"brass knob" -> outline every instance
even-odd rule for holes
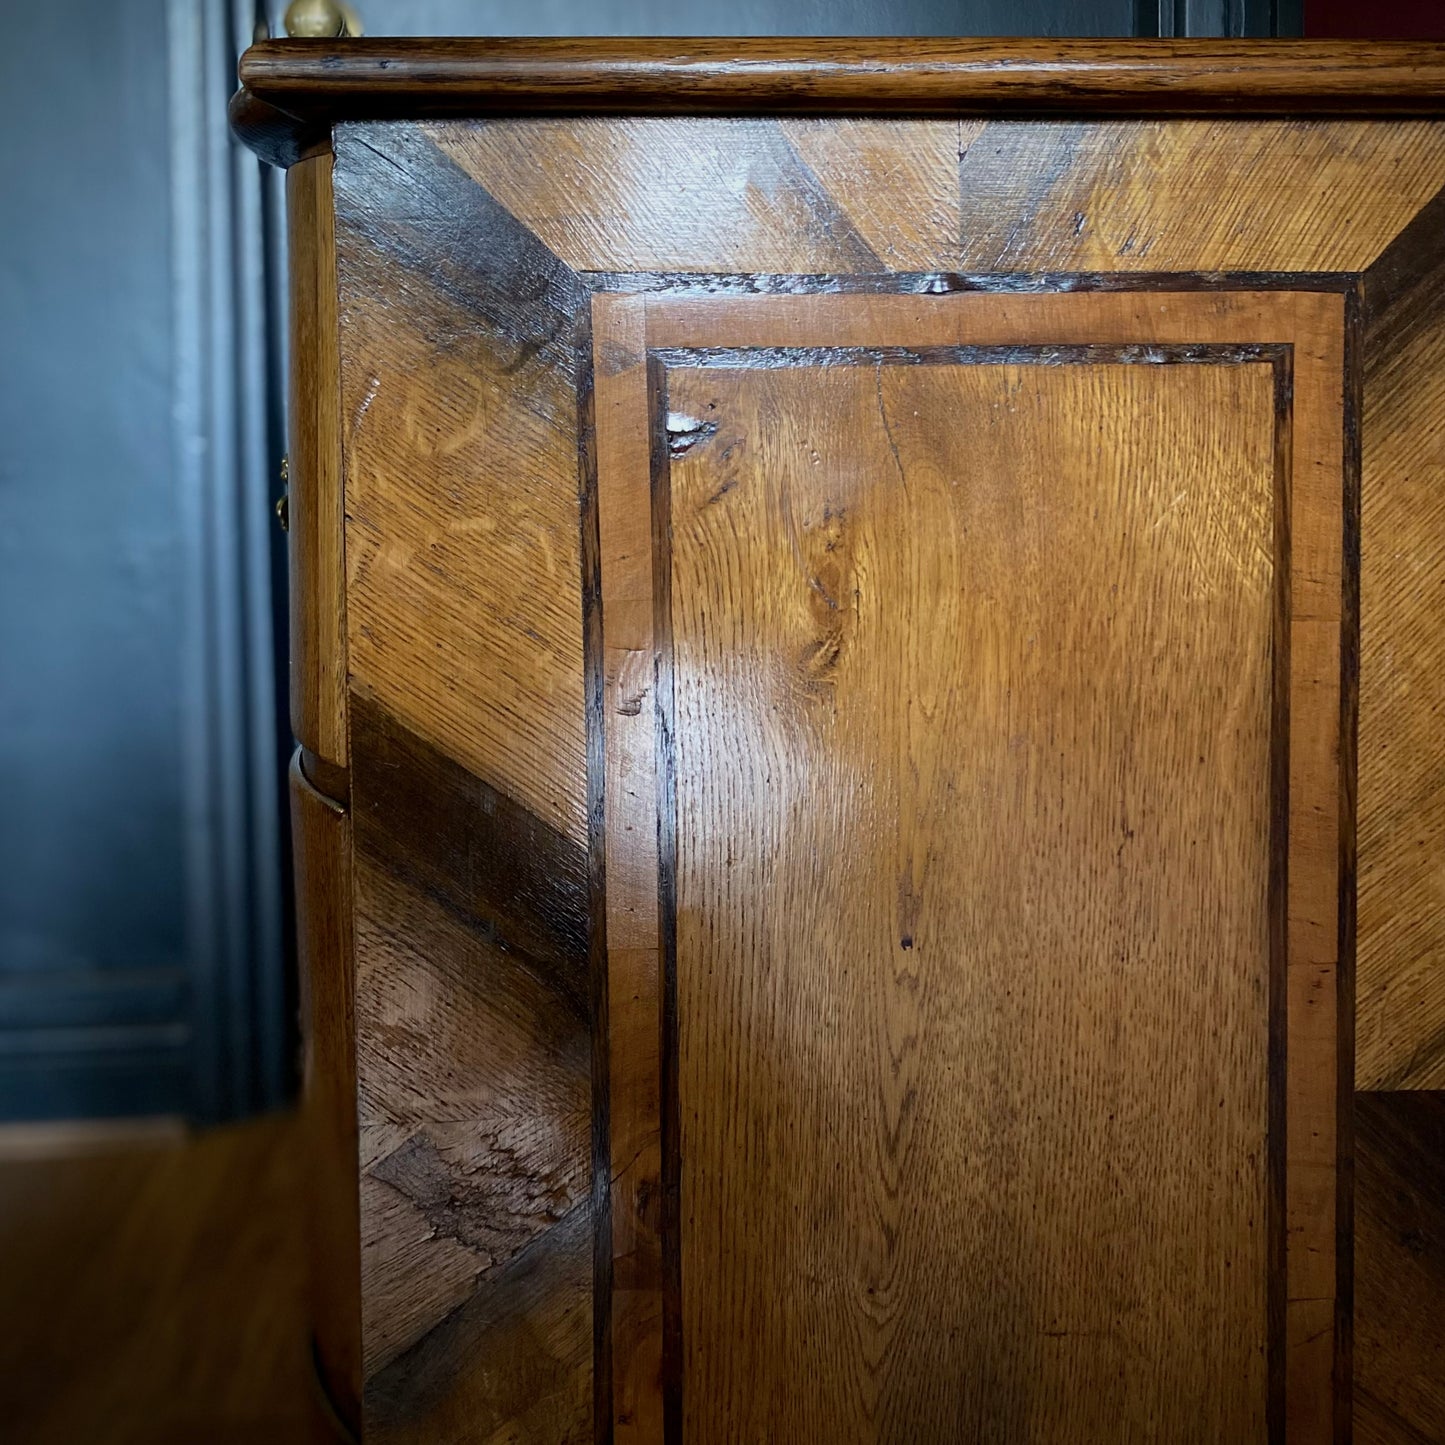
[[[353,6],[336,0],[292,0],[285,13],[284,24],[287,36],[318,38],[358,37],[363,34],[363,26]]]

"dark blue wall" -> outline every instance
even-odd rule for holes
[[[361,0],[357,7],[370,35],[492,34],[497,35],[817,35],[1126,36],[1133,33],[1136,0],[790,0],[737,0],[722,6],[715,0],[534,0],[520,7],[511,0]]]
[[[169,427],[171,337],[165,0],[120,0],[85,6],[7,6],[0,51],[0,341],[4,356],[0,401],[0,1114],[184,1108],[188,1087],[185,909],[179,707],[182,570]]]

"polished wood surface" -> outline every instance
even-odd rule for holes
[[[360,1250],[356,1184],[358,1164],[356,1096],[351,822],[342,804],[318,791],[305,776],[300,752],[292,764],[290,783],[298,920],[297,930],[303,1052],[302,1136],[308,1164],[307,1226],[309,1301],[316,1365],[332,1410],[353,1434],[360,1430]]]
[[[1413,42],[1032,40],[908,39],[588,39],[270,40],[253,45],[240,60],[240,81],[247,91],[280,111],[315,120],[564,112],[943,114],[977,112],[1315,114],[1438,114],[1445,106],[1445,45]]]
[[[1445,1093],[1421,1091],[1360,1094],[1357,1101],[1356,1316],[1356,1386],[1354,1423],[1356,1445],[1436,1445],[1445,1439],[1445,1231]]]
[[[1265,1434],[1270,1232],[1268,1105],[1275,376],[1268,361],[1137,365],[1107,357],[1059,366],[943,350],[936,356],[785,367],[668,365],[666,407],[718,427],[670,466],[671,636],[675,739],[676,944],[684,1428],[686,1439],[1244,1440]]]
[[[1365,287],[1362,610],[1361,624],[1359,989],[1357,1086],[1365,1090],[1445,1089],[1445,754],[1440,723],[1445,716],[1445,445],[1438,420],[1445,411],[1445,209],[1439,200],[1423,210],[1370,272]]]
[[[369,1441],[491,1438],[508,1429],[529,1440],[581,1440],[591,1434],[593,1373],[592,1056],[588,950],[588,829],[574,316],[583,293],[575,278],[466,178],[429,164],[425,138],[405,130],[342,141],[335,162],[345,451],[355,877],[365,1419]]]
[[[668,1302],[679,1286],[686,1302],[688,1278],[710,1299],[717,1282],[701,1265],[689,1270],[688,1229],[755,1212],[742,1211],[738,1197],[774,1199],[781,1181],[770,1177],[743,1183],[703,1219],[685,1202],[680,1222],[658,1208],[657,1200],[696,1199],[687,1170],[670,1180],[665,1142],[670,1108],[680,1111],[673,1154],[692,1161],[700,1152],[688,1133],[702,1100],[727,1099],[737,1109],[739,1079],[756,1079],[757,1088],[770,1094],[780,1115],[793,1095],[779,1073],[791,1051],[781,1045],[783,1022],[768,1024],[770,1006],[788,1017],[791,994],[782,984],[749,986],[746,963],[709,957],[686,968],[681,932],[677,940],[676,975],[723,981],[726,1003],[708,994],[668,998],[669,857],[655,842],[684,827],[680,813],[671,824],[667,802],[655,802],[659,782],[645,792],[640,779],[651,764],[661,780],[681,775],[685,740],[709,737],[715,727],[743,729],[709,753],[715,759],[757,760],[758,767],[787,795],[777,737],[764,728],[760,739],[747,732],[753,707],[775,727],[794,665],[805,675],[792,686],[806,698],[810,665],[825,667],[818,692],[837,706],[827,670],[843,646],[838,637],[786,645],[768,633],[737,635],[717,629],[759,605],[763,616],[791,616],[786,606],[750,602],[759,589],[737,552],[749,529],[735,508],[734,492],[786,468],[790,453],[754,455],[777,417],[788,417],[786,437],[804,453],[821,486],[836,477],[881,477],[880,487],[892,481],[899,461],[887,462],[891,447],[873,459],[842,420],[853,412],[836,398],[816,412],[790,392],[787,404],[775,398],[730,427],[705,389],[715,383],[712,367],[758,367],[770,386],[781,386],[778,369],[798,365],[825,379],[830,364],[843,369],[835,387],[851,372],[869,377],[867,418],[874,422],[886,367],[910,377],[909,367],[947,360],[966,338],[964,352],[978,364],[1008,365],[1014,348],[1048,342],[1032,359],[1054,366],[1203,359],[1211,344],[1237,348],[1221,355],[1234,364],[1266,361],[1269,340],[1289,345],[1291,412],[1288,429],[1276,436],[1271,381],[1269,423],[1260,440],[1274,466],[1276,444],[1286,449],[1278,463],[1291,471],[1279,481],[1278,494],[1293,496],[1289,516],[1278,524],[1289,537],[1288,619],[1270,617],[1264,640],[1286,628],[1273,656],[1285,672],[1274,689],[1282,711],[1272,722],[1279,749],[1260,763],[1254,780],[1264,807],[1286,790],[1282,772],[1272,778],[1271,767],[1289,767],[1288,937],[1284,938],[1284,893],[1275,894],[1273,946],[1265,926],[1262,947],[1276,957],[1276,1048],[1290,1060],[1273,1098],[1274,1122],[1254,1137],[1254,1163],[1265,1168],[1266,1135],[1283,1154],[1278,1161],[1278,1236],[1269,1244],[1273,1297],[1257,1322],[1262,1333],[1268,1311],[1274,1321],[1275,1398],[1300,1438],[1326,1438],[1331,1428],[1330,1384],[1337,1350],[1344,1351],[1347,1337],[1334,1318],[1342,1306],[1335,1272],[1344,1266],[1335,1246],[1341,1223],[1336,1115],[1342,1078],[1336,995],[1348,976],[1338,968],[1337,930],[1341,792],[1339,766],[1340,673],[1343,470],[1344,297],[1337,293],[1099,293],[1055,295],[969,294],[935,297],[888,294],[761,297],[671,294],[661,297],[595,297],[594,305],[604,632],[608,672],[608,809],[607,846],[609,907],[611,1074],[609,1115],[613,1138],[613,1231],[614,1255],[612,1364],[618,1428],[664,1412],[669,1390],[686,1399],[693,1357],[669,1358],[668,1308],[679,1314],[672,1330],[685,1341],[691,1336],[688,1309]],[[701,485],[700,513],[721,528],[692,575],[725,578],[729,593],[701,604],[709,636],[725,658],[778,658],[781,674],[748,667],[728,688],[725,663],[714,657],[669,662],[664,629],[679,624],[678,579],[648,560],[660,538],[670,537],[675,550],[680,526],[676,508],[659,502],[658,456],[717,457],[724,473]],[[658,654],[657,707],[666,713],[667,675],[706,679],[706,703],[663,726],[677,753],[652,764],[646,659]],[[767,1057],[733,1059],[735,1073],[695,1075],[689,1092],[686,1041],[691,1026],[716,1050],[727,1035],[717,1019],[738,1019]],[[827,739],[803,727],[797,745],[818,799],[852,796],[834,777]],[[711,358],[688,404],[679,405],[644,373],[648,355],[669,368]],[[841,496],[805,512],[819,527],[818,545],[851,556],[849,502]],[[814,915],[808,912],[807,945],[764,947],[757,922],[734,929],[768,957],[792,957],[791,986],[804,962],[823,947]],[[813,870],[809,887],[779,898],[764,892],[752,898],[749,917],[781,915],[810,906],[823,878]],[[716,948],[734,936],[719,918],[715,899],[690,906],[679,896],[672,901],[678,919],[695,920]],[[934,397],[904,409],[904,419],[943,415],[959,427],[960,445],[977,448],[982,427],[953,420],[959,408]],[[669,1084],[669,1028],[664,1026],[660,1047],[648,1042],[646,1020],[673,1013],[680,1078]],[[790,1325],[814,1317],[795,1313],[774,1259],[766,1273]],[[654,1388],[652,1410],[636,1402],[638,1379],[652,1380],[650,1361],[663,1359],[662,1389]],[[1271,1025],[1270,987],[1255,997],[1254,1037],[1263,1041]],[[796,807],[771,828],[758,821],[761,836],[777,840],[804,826]],[[742,1329],[734,1319],[711,1321],[700,1350]],[[857,564],[877,596],[892,597],[892,590],[875,576],[885,563]],[[834,871],[849,877],[837,844],[810,844],[811,857],[835,856]],[[803,568],[804,528],[797,521],[784,549]],[[714,808],[730,792],[725,779],[707,778],[703,794]],[[864,722],[856,736],[858,758],[867,758],[866,737],[877,747],[881,728]],[[763,518],[794,505],[786,488],[771,502],[755,501]],[[1060,409],[1036,404],[1024,412],[1035,432]],[[743,863],[734,846],[711,873],[728,879]],[[1290,709],[1313,724],[1283,738],[1282,714]],[[759,1337],[756,1360],[776,1357],[784,1374],[786,1354]],[[971,959],[966,929],[943,955]],[[1043,1412],[1036,1424],[1041,1431],[1064,1429],[1058,1412]],[[936,868],[946,877],[967,876],[970,871],[957,858]],[[935,460],[926,474],[954,475],[960,458],[950,453],[950,465]],[[1057,470],[1057,460],[1030,459],[1028,477]],[[713,819],[699,836],[733,838],[727,826]],[[749,1175],[714,1161],[712,1181]],[[1266,854],[1256,879],[1262,891],[1269,885],[1271,866]],[[833,596],[834,588],[808,585],[805,600]],[[1002,788],[981,798],[978,805],[1001,809]],[[758,1136],[739,1123],[748,1142],[745,1155],[755,1159]],[[1256,1083],[1263,1090],[1267,1069],[1261,1042]],[[675,1405],[690,1433],[704,1426]],[[770,880],[778,878],[778,861],[772,855],[763,871]],[[858,1251],[857,1240],[838,1240],[840,1255]],[[797,1421],[768,1420],[759,1429],[786,1429]],[[915,619],[892,644],[895,648],[919,629]],[[732,1260],[739,1255],[719,1245],[709,1257]],[[757,577],[777,574],[778,566],[757,562]],[[798,1201],[784,1191],[777,1205],[784,1213]],[[1074,1407],[1083,1439],[1094,1429]],[[639,1024],[623,1029],[619,1015],[624,1008]],[[881,971],[862,966],[860,988]],[[760,1247],[766,1252],[777,1236],[763,1229]],[[658,807],[657,829],[647,827],[649,807]],[[960,1104],[949,1117],[966,1133]],[[954,1059],[970,1051],[944,1047],[942,1056]],[[926,537],[934,528],[920,518],[915,530]],[[851,938],[856,931],[839,919],[839,935]],[[839,825],[831,805],[824,814],[828,826]],[[839,1095],[856,1099],[859,1091],[839,1085]],[[952,1412],[958,1404],[938,1399],[935,1407]],[[825,971],[825,991],[842,985]],[[830,1047],[846,1055],[843,1043],[830,1034]],[[942,993],[950,998],[965,990],[961,982]],[[996,1393],[989,1404],[995,1412],[1005,1409]],[[1073,1118],[1070,1138],[1086,1133]],[[1219,522],[1209,521],[1209,535],[1217,540]],[[816,1077],[817,1059],[800,1077]],[[714,1389],[703,1386],[702,1400],[715,1399]],[[860,834],[876,837],[877,830],[860,824]],[[861,661],[860,676],[879,672]],[[661,904],[661,960],[656,938]],[[1149,1401],[1139,1403],[1147,1429]],[[870,852],[860,868],[878,866]],[[937,1422],[914,1422],[924,1433]],[[952,751],[968,755],[971,748],[961,743]],[[927,832],[917,844],[928,855]],[[955,1374],[969,1374],[955,1357]],[[1243,1105],[1246,1094],[1226,1089]],[[667,437],[655,431],[666,417]],[[825,621],[835,613],[822,601]],[[998,528],[977,523],[990,536]],[[835,556],[822,570],[841,565]],[[1264,1391],[1254,1403],[1264,1410]],[[1019,1361],[1021,1377],[1031,1369]]]
[[[365,1416],[368,1440],[432,1440],[469,1422],[484,1438],[508,1425],[538,1439],[583,1439],[591,1419],[590,1041],[586,957],[586,851],[369,704],[355,704],[358,1084],[359,1088]]]
[[[596,1362],[603,1406],[618,1445],[662,1439],[663,1306],[662,1047],[663,981],[659,967],[658,792],[656,757],[655,660],[651,431],[637,420],[647,415],[646,300],[602,294],[593,298],[595,454],[597,474],[630,479],[632,486],[595,487],[598,547],[607,600],[601,642],[603,688],[593,730],[602,745],[602,828],[593,850],[606,861],[603,971],[606,1003],[606,1098],[601,1168],[610,1213],[598,1296],[604,1344]]]
[[[1002,94],[962,119],[848,114],[752,95],[750,115],[562,115],[627,47],[543,48],[554,62],[488,44],[427,52],[445,71],[421,100],[401,52],[346,97],[296,80],[307,116],[413,115],[334,127],[349,773],[354,862],[364,1425],[369,1439],[990,1438],[1338,1440],[1393,1411],[1422,1434],[1421,1360],[1390,1363],[1403,1316],[1384,1307],[1431,1286],[1374,1224],[1369,1282],[1352,1278],[1355,1032],[1361,1084],[1428,1086],[1437,1067],[1434,678],[1435,321],[1445,130],[1432,119],[1160,118],[1124,84],[1125,117],[1005,119]],[[497,89],[511,116],[444,120],[483,71],[525,64]],[[1232,81],[1200,50],[1185,68],[1274,102],[1263,59],[1244,46]],[[725,107],[670,71],[678,112]],[[1374,1332],[1352,1404],[1352,1326]],[[1355,992],[1357,808],[1361,995]]]
[[[439,148],[492,193],[562,260],[578,271],[772,273],[906,272],[979,274],[1352,273],[1370,265],[1445,183],[1445,124],[1426,120],[1383,126],[1348,121],[1232,120],[1121,120],[1092,123],[963,120],[953,123],[877,118],[838,120],[636,117],[500,120],[483,126],[437,125],[429,130]]]
[[[586,837],[574,341],[565,331],[582,298],[577,280],[468,179],[428,161],[436,152],[414,131],[343,139],[337,160],[340,302],[345,322],[341,388],[346,427],[348,625],[352,687],[581,845]]]
[[[288,552],[290,570],[291,722],[297,740],[324,762],[343,769],[347,761],[345,602],[343,563],[337,295],[330,154],[299,161],[287,174],[291,351],[289,399]]]

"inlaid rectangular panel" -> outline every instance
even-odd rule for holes
[[[1430,440],[1413,338],[1429,334],[1439,123],[597,117],[349,123],[336,129],[335,230],[345,502],[347,753],[353,821],[365,1434],[377,1440],[1083,1439],[1336,1440],[1349,1422],[1356,561],[1360,437],[1374,526],[1373,737],[1419,726],[1410,768],[1380,751],[1372,766],[1371,954],[1379,981],[1362,1033],[1371,1078],[1426,1078],[1430,1028],[1407,997],[1401,940],[1414,929],[1423,990],[1430,945],[1423,904],[1392,909],[1392,877],[1426,899],[1428,858],[1380,801],[1424,817],[1427,679],[1398,639],[1427,638],[1423,522],[1400,511]],[[1200,231],[1192,167],[1231,169],[1249,172],[1219,225]]]
[[[1332,1439],[1342,1271],[1337,1122],[1348,1040],[1337,1025],[1341,972],[1342,640],[1351,636],[1344,583],[1346,303],[1339,293],[1160,293],[593,297],[597,501],[601,544],[606,897],[612,1273],[600,1300],[615,1439],[1012,1439]]]
[[[1107,1440],[1121,1422],[1173,1441],[1261,1438],[1267,1398],[1269,893],[1276,385],[1273,366],[1228,353],[1201,365],[944,351],[834,354],[784,369],[748,368],[745,353],[667,369],[665,402],[675,417],[717,418],[718,433],[670,466],[672,727],[678,1075],[686,1438],[942,1438],[960,1425],[1020,1440]]]

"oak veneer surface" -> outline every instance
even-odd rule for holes
[[[1359,1445],[1433,1445],[1445,1440],[1445,1313],[1440,1307],[1445,1295],[1445,1096],[1438,1091],[1361,1093],[1357,1098],[1356,1318],[1355,1438]]]
[[[473,184],[443,169],[428,172],[425,138],[403,131],[399,149],[359,144],[337,165],[336,188],[347,494],[346,544],[357,931],[357,1075],[360,1142],[365,1420],[368,1440],[488,1439],[506,1429],[535,1440],[583,1440],[592,1432],[592,1060],[588,952],[588,854],[574,313],[582,295],[578,281]]]
[[[1445,251],[1441,245],[1442,204],[1438,199],[1417,216],[1371,271],[1365,290],[1363,493],[1360,761],[1360,938],[1357,1085],[1364,1090],[1445,1089],[1445,753],[1441,729],[1445,706],[1445,434],[1439,419],[1445,412]]]
[[[340,420],[338,405],[338,329],[330,155],[321,155],[300,162],[287,173],[287,201],[292,364],[290,369],[288,483],[288,551],[290,568],[291,720],[298,741],[325,764],[344,769],[347,761],[346,704],[345,601],[343,564]]]
[[[1432,1078],[1433,820],[1444,796],[1429,719],[1440,594],[1429,582],[1438,193],[1445,184],[1445,128],[1431,120],[1089,118],[1080,100],[1059,120],[815,115],[513,117],[339,124],[334,135],[362,1254],[363,1421],[373,1440],[984,1439],[1344,1439],[1350,1421],[1355,809],[1360,818],[1361,1069],[1393,1085]],[[349,100],[320,71],[274,73],[302,114],[418,105],[402,51],[390,80],[359,50],[334,73],[372,75]],[[473,105],[485,50],[437,51],[439,111]],[[508,102],[523,112],[556,76],[525,63]],[[1356,591],[1363,456],[1365,587]],[[258,52],[247,82],[289,55]],[[1357,678],[1363,755],[1354,789]],[[1386,1275],[1409,1253],[1374,1251]]]
[[[292,763],[290,785],[298,912],[297,934],[303,1052],[303,1110],[298,1145],[306,1150],[308,1193],[306,1204],[309,1303],[315,1365],[332,1411],[354,1432],[359,1428],[361,1411],[359,1236],[356,1182],[358,1164],[356,1098],[351,820],[341,804],[319,792],[304,774],[301,752]]]
[[[436,125],[429,130],[439,147],[500,200],[568,265],[583,271],[821,272],[856,271],[983,272],[1353,271],[1370,263],[1445,182],[1445,129],[1429,120],[1375,128],[1345,121],[1025,121],[1021,122],[631,117],[623,119],[504,120],[482,126]]]
[[[1272,545],[1281,547],[1271,629],[1275,745],[1257,783],[1280,808],[1288,770],[1288,877],[1270,883],[1289,906],[1271,908],[1270,985],[1257,1001],[1290,1065],[1271,1089],[1270,1299],[1270,1408],[1302,1439],[1330,1430],[1333,1355],[1346,1341],[1337,1323],[1335,1232],[1342,1227],[1335,1116],[1343,1074],[1338,1060],[1336,930],[1340,751],[1330,723],[1339,717],[1342,299],[1328,294],[971,294],[926,298],[885,292],[863,296],[596,298],[594,303],[604,630],[608,668],[608,892],[614,1277],[611,1343],[617,1420],[634,1425],[636,1385],[656,1347],[642,1324],[661,1314],[664,1422],[670,1409],[679,1429],[686,1386],[688,1278],[710,1298],[710,1275],[687,1267],[689,1229],[704,1229],[686,1205],[700,1193],[688,1180],[690,1091],[675,1077],[679,1033],[685,1072],[689,1018],[702,1015],[714,1031],[718,1009],[690,1010],[681,984],[683,924],[692,916],[676,891],[677,844],[685,822],[667,791],[697,718],[672,717],[670,632],[678,613],[674,580],[665,559],[679,534],[659,462],[715,443],[724,424],[705,409],[674,409],[667,378],[685,364],[879,368],[937,363],[1006,364],[1026,358],[1046,367],[1217,362],[1231,366],[1294,359],[1289,387],[1278,369],[1264,444],[1274,462]],[[633,720],[648,689],[632,662],[645,643],[658,657],[658,849],[653,852],[636,805],[645,758]],[[649,997],[662,1000],[664,1037],[652,1084],[633,1007]],[[634,520],[650,510],[637,460],[649,443],[637,416],[652,417],[652,581],[635,564],[648,542]],[[729,466],[707,505],[724,508],[743,475],[733,465],[742,444],[735,436],[719,455]],[[837,640],[823,635],[804,647],[794,666],[835,653]],[[651,586],[652,630],[641,631],[632,593]],[[1282,719],[1290,709],[1319,723],[1285,741]],[[735,712],[769,694],[754,681],[736,692]],[[747,587],[709,611],[714,629],[747,594]],[[984,1430],[1008,1408],[995,1396],[976,1425]],[[818,468],[823,444],[816,421],[804,436]],[[681,1218],[650,1205],[660,1191],[665,1201],[681,1200]],[[1282,352],[1257,344],[1266,336],[1292,339]],[[649,922],[662,936],[649,955],[644,948]],[[869,1426],[886,1436],[893,1423],[887,1413]],[[641,356],[651,356],[653,377],[639,380]],[[648,905],[647,868],[660,880]],[[1066,1430],[1060,1418],[1040,1429]]]
[[[667,407],[718,427],[671,467],[671,642],[676,738],[676,904],[685,1430],[689,1440],[794,1439],[1259,1439],[1265,1430],[1271,661],[1275,386],[1269,365],[936,364],[668,370]]]

